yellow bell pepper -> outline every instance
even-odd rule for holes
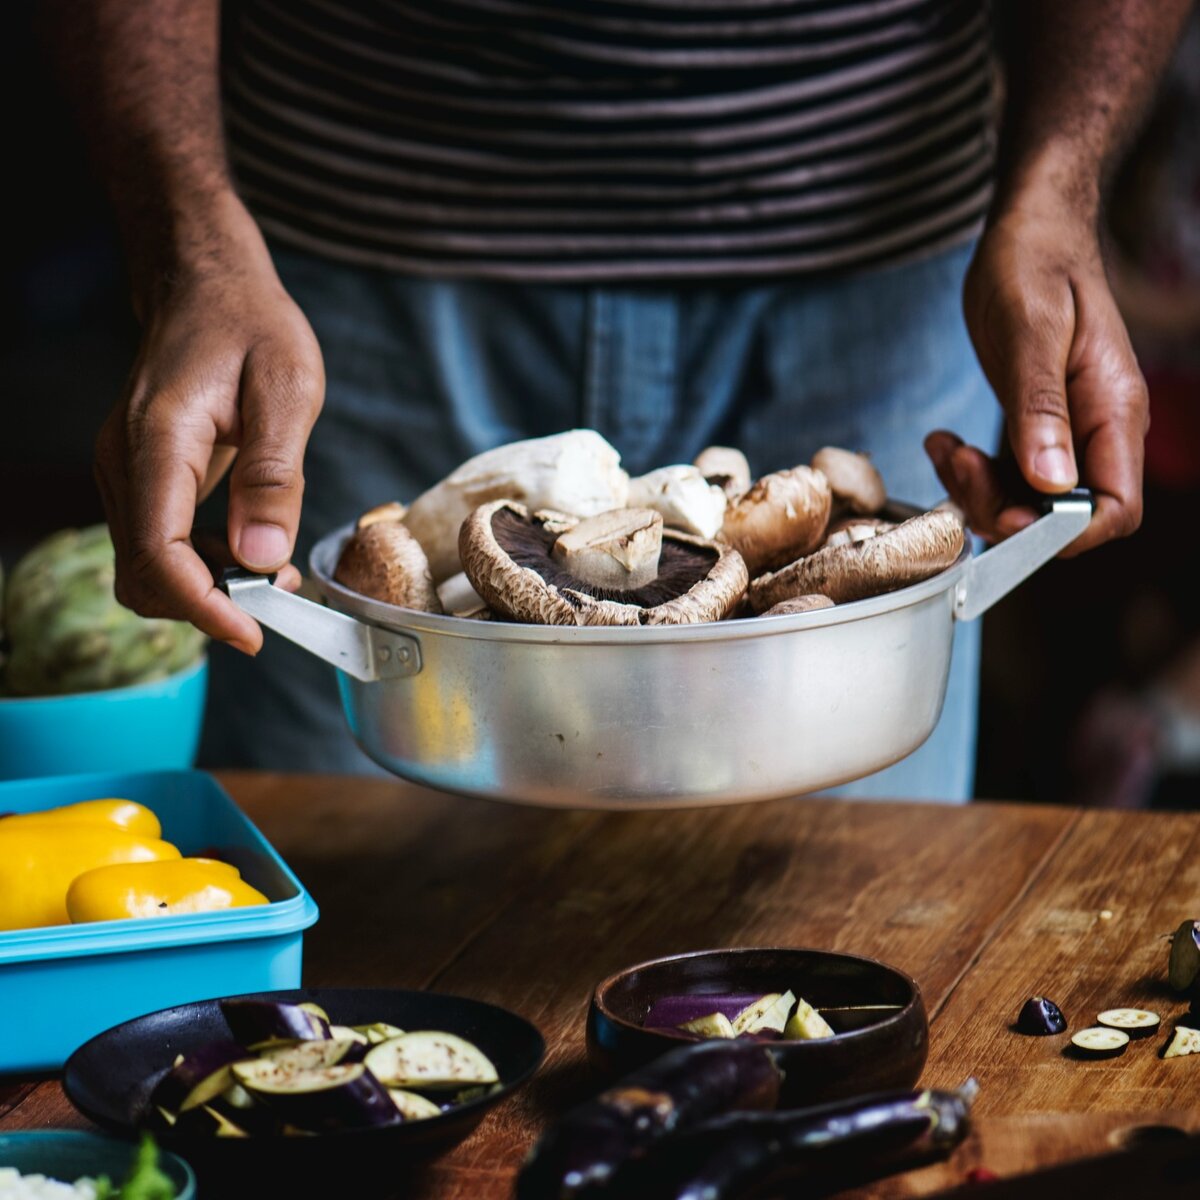
[[[69,923],[65,896],[72,881],[87,870],[108,864],[180,859],[180,851],[169,842],[136,834],[112,825],[62,822],[39,824],[6,818],[0,819],[0,931]]]
[[[37,812],[8,815],[0,819],[0,829],[16,826],[36,826],[86,823],[108,825],[150,838],[160,838],[162,833],[160,821],[151,810],[140,804],[126,799],[106,798],[83,801]]]
[[[240,879],[237,869],[229,864],[210,859],[184,858],[177,861],[142,862],[105,866],[86,871],[73,880],[67,892],[66,907],[71,920],[77,923],[202,912],[269,903],[267,897]]]

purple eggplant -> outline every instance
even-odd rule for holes
[[[761,992],[752,994],[697,994],[662,996],[652,1003],[643,1022],[643,1027],[675,1028],[719,1012],[732,1023],[747,1009],[759,1003],[767,995]]]
[[[782,1074],[768,1049],[756,1043],[737,1040],[718,1040],[683,1046],[622,1079],[599,1097],[572,1110],[542,1137],[520,1171],[516,1190],[517,1200],[571,1200],[610,1195],[606,1187],[621,1166],[645,1153],[653,1143],[708,1119],[736,1110],[769,1110],[777,1105]]]
[[[232,1081],[231,1067],[234,1063],[247,1059],[247,1050],[231,1040],[208,1042],[179,1059],[155,1086],[151,1094],[151,1103],[177,1115],[207,1103],[224,1091]]]
[[[325,1017],[299,1005],[264,1000],[236,998],[220,1001],[220,1008],[235,1039],[249,1049],[310,1040],[329,1039],[331,1026]]]
[[[237,1064],[234,1074],[244,1088],[275,1111],[286,1124],[302,1131],[319,1132],[358,1128],[371,1128],[399,1122],[402,1118],[389,1092],[362,1063],[344,1064],[309,1070],[282,1071],[267,1059]]]
[[[772,1194],[785,1187],[787,1194],[813,1196],[850,1187],[945,1156],[964,1139],[969,1127],[969,1107],[977,1089],[972,1080],[955,1092],[925,1091],[888,1093],[854,1099],[816,1108],[772,1113],[738,1113],[707,1121],[660,1141],[643,1158],[629,1161],[597,1196],[610,1200],[733,1200],[747,1195]]]
[[[1189,919],[1183,922],[1172,935],[1169,959],[1168,978],[1170,986],[1178,992],[1188,992],[1200,975],[1200,922]]]
[[[1067,1030],[1067,1022],[1065,1016],[1055,1002],[1043,996],[1034,996],[1025,1002],[1018,1016],[1016,1028],[1021,1033],[1037,1036],[1044,1036],[1057,1034]]]

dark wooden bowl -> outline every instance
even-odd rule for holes
[[[868,958],[820,950],[784,947],[711,950],[665,957],[626,968],[601,982],[592,995],[587,1022],[588,1060],[606,1077],[622,1076],[667,1051],[695,1040],[687,1035],[641,1028],[652,1001],[662,996],[695,993],[768,993],[790,990],[822,1011],[836,1036],[818,1040],[769,1042],[786,1076],[780,1106],[793,1107],[916,1084],[928,1052],[928,1021],[919,987],[912,978],[890,966]]]

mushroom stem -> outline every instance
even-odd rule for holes
[[[641,508],[615,510],[582,520],[556,539],[551,553],[576,579],[589,586],[623,591],[639,588],[653,581],[657,576],[662,544],[663,518],[658,512]]]

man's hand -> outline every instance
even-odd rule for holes
[[[281,571],[281,585],[296,587],[299,574],[288,564],[295,542],[303,488],[302,465],[305,446],[324,397],[322,357],[307,321],[280,284],[260,235],[243,211],[214,239],[206,239],[200,264],[180,264],[143,306],[144,336],[126,392],[101,429],[96,445],[96,474],[116,546],[117,598],[142,615],[187,619],[212,636],[255,654],[263,638],[257,624],[218,590],[189,540],[197,506],[233,462],[228,520],[229,546],[243,566],[259,572]]]
[[[1038,491],[1057,493],[1081,484],[1093,490],[1098,504],[1092,523],[1070,549],[1071,555],[1135,530],[1140,522],[1143,445],[1149,421],[1146,387],[1108,285],[1095,233],[1087,221],[1073,217],[1068,206],[1025,201],[994,220],[979,243],[964,289],[964,313],[980,362],[1005,411],[1008,442],[1021,476]],[[948,493],[964,510],[972,529],[991,540],[1009,536],[1035,519],[1033,509],[1017,506],[1005,491],[995,462],[951,433],[939,430],[926,440],[926,448]]]

